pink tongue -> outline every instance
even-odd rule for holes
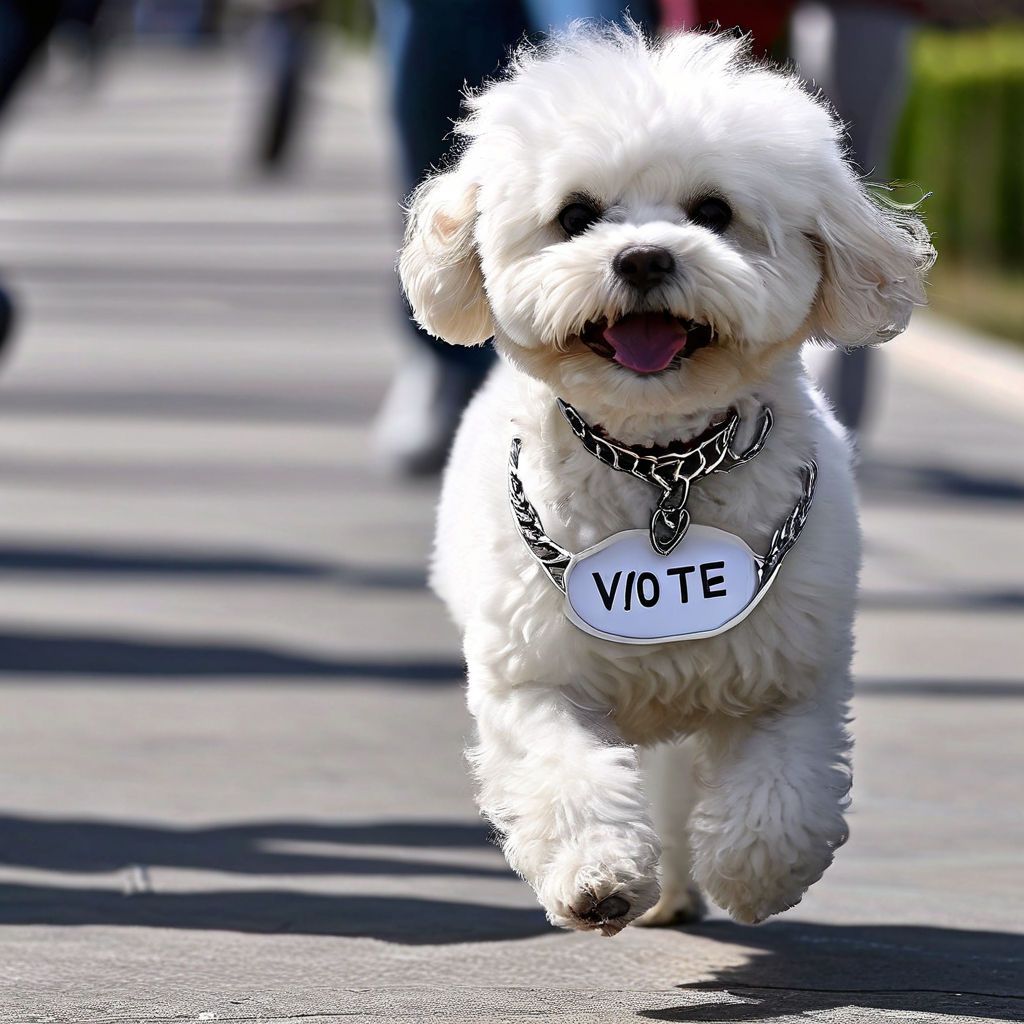
[[[654,373],[665,369],[676,355],[686,346],[687,330],[680,321],[661,314],[630,314],[603,331],[603,337],[614,349],[616,362],[638,373]]]

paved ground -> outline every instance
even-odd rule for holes
[[[923,379],[911,361],[893,360],[865,472],[868,562],[860,626],[857,776],[852,842],[801,907],[761,929],[738,928],[719,915],[690,931],[628,931],[614,940],[551,932],[524,886],[509,875],[476,819],[459,757],[466,731],[456,639],[422,584],[433,490],[385,483],[368,465],[365,430],[396,348],[392,315],[394,214],[386,189],[384,141],[365,74],[336,73],[323,97],[306,174],[293,185],[257,182],[244,171],[245,102],[237,66],[212,60],[137,56],[122,63],[91,99],[37,93],[0,152],[0,261],[25,302],[24,334],[0,378],[0,1020],[13,1022],[251,1019],[661,1021],[1024,1021],[1022,751],[1024,700],[1020,514],[1024,503],[1024,418],[990,413],[973,382],[963,398],[956,361]],[[926,347],[926,334],[896,344]]]

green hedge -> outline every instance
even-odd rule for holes
[[[340,28],[351,38],[360,42],[368,42],[372,34],[374,18],[371,0],[325,0],[323,6],[324,16],[328,22]]]
[[[890,173],[896,181],[910,183],[932,194],[923,208],[942,260],[1011,269],[1024,269],[1024,24],[973,31],[947,32],[929,29],[918,36],[913,47],[911,87],[894,148]]]

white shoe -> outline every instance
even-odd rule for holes
[[[405,476],[424,476],[438,474],[444,465],[464,408],[481,381],[480,374],[436,358],[425,352],[409,352],[400,364],[378,413],[373,430],[374,443],[379,455],[392,471]]]

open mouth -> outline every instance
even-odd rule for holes
[[[605,318],[587,323],[579,338],[595,353],[639,374],[653,374],[666,370],[713,341],[714,333],[709,325],[678,317],[666,312],[631,313],[609,325]]]

